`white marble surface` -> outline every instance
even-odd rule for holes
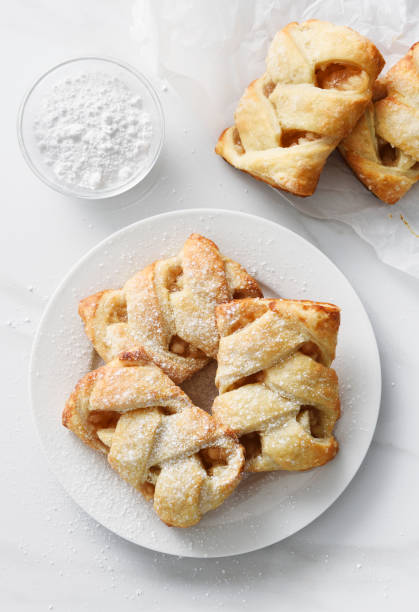
[[[1,225],[0,320],[3,402],[1,458],[0,553],[0,607],[8,611],[172,610],[252,610],[259,608],[304,611],[416,609],[419,562],[419,512],[417,431],[419,427],[416,386],[419,359],[417,355],[419,282],[378,262],[373,251],[343,225],[312,220],[289,208],[276,193],[227,167],[210,151],[220,126],[196,125],[170,91],[161,90],[168,126],[165,150],[147,185],[116,201],[86,204],[52,192],[33,176],[20,155],[15,132],[16,109],[26,89],[39,73],[68,57],[85,54],[111,55],[140,67],[140,52],[129,33],[131,1],[100,0],[44,1],[21,0],[2,5],[1,35],[2,79],[2,141],[3,221]],[[339,266],[357,290],[371,318],[378,339],[383,369],[383,401],[377,429],[369,454],[353,482],[337,502],[314,523],[287,540],[253,554],[217,560],[180,559],[154,553],[125,542],[96,524],[71,501],[52,476],[39,444],[30,409],[27,386],[27,372],[32,340],[46,301],[69,267],[87,250],[115,230],[141,218],[171,209],[211,205],[253,212],[282,223],[311,240]],[[146,190],[156,190],[160,204],[151,206]]]

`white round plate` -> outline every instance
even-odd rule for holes
[[[170,554],[197,557],[214,557],[244,553],[278,542],[307,525],[328,508],[346,488],[360,466],[371,441],[379,411],[381,384],[380,363],[375,339],[367,314],[351,285],[330,260],[312,245],[288,229],[258,217],[232,211],[203,209],[172,212],[143,220],[121,230],[105,240],[83,257],[70,272],[52,297],[42,320],[34,345],[30,375],[33,410],[45,451],[58,478],[75,501],[95,519],[120,536],[145,547]],[[300,473],[277,472],[246,476],[231,497],[218,509],[207,514],[197,526],[187,529],[169,528],[158,519],[150,505],[109,467],[104,457],[86,446],[61,425],[61,414],[65,401],[78,379],[97,364],[77,313],[79,299],[101,289],[121,286],[129,276],[154,260],[177,253],[187,236],[195,231],[214,240],[224,254],[240,262],[262,285],[266,296],[309,299],[335,303],[342,308],[342,316],[335,367],[339,376],[343,414],[335,430],[341,448],[335,460],[323,467]],[[362,337],[362,352],[358,349]]]

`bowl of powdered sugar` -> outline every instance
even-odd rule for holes
[[[133,68],[111,59],[90,57],[70,60],[57,66],[38,79],[26,96],[20,109],[18,121],[18,135],[23,154],[28,164],[38,177],[51,187],[62,193],[82,198],[96,199],[114,196],[128,190],[145,178],[155,163],[161,150],[164,134],[164,119],[160,101],[150,82]]]

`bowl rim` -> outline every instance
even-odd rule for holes
[[[74,57],[63,61],[53,66],[37,78],[26,92],[19,107],[17,117],[17,135],[21,152],[27,164],[38,179],[54,190],[64,195],[87,200],[97,200],[109,198],[121,195],[141,182],[150,173],[161,153],[165,135],[165,119],[161,101],[154,86],[148,78],[134,67],[127,63],[108,56],[101,56],[89,55]],[[117,187],[90,193],[88,192],[81,194],[62,183],[52,181],[38,169],[27,149],[23,132],[23,123],[26,107],[33,93],[44,79],[54,72],[70,64],[78,62],[91,60],[112,64],[129,72],[143,85],[150,95],[157,111],[160,136],[155,153],[145,173],[139,178],[135,175],[125,183]]]

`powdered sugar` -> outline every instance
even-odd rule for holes
[[[110,188],[128,182],[147,162],[153,131],[150,115],[143,108],[143,101],[140,95],[118,77],[113,77],[100,72],[90,72],[68,77],[56,83],[42,101],[39,113],[34,123],[35,136],[43,161],[52,168],[53,172],[59,181],[71,186],[94,191]]]

